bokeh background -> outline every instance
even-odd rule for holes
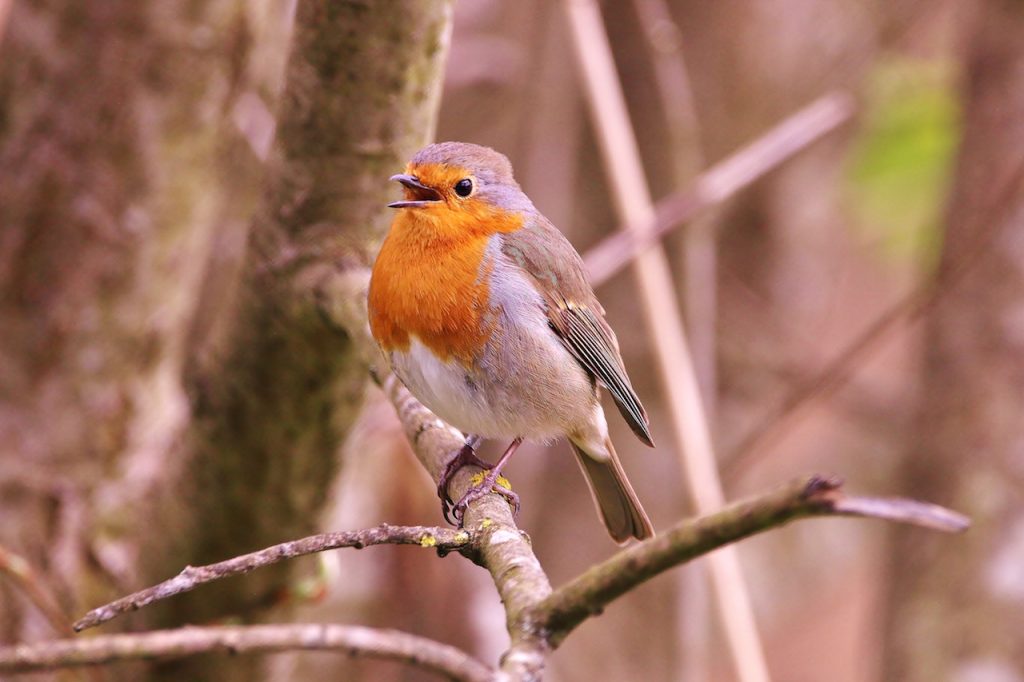
[[[773,679],[789,681],[945,680],[999,682],[1024,679],[1024,195],[1024,5],[1010,0],[619,0],[600,3],[652,192],[665,198],[818,97],[838,90],[853,98],[856,112],[847,123],[664,239],[685,313],[727,496],[734,499],[808,472],[839,474],[853,492],[921,497],[966,511],[976,522],[967,536],[943,537],[857,520],[808,521],[743,542],[738,550]],[[275,118],[302,108],[301,98],[279,99],[295,4],[269,1],[238,10],[229,3],[8,2],[0,3],[0,545],[33,563],[56,604],[70,615],[180,569],[321,529],[442,522],[432,483],[416,463],[389,404],[358,374],[343,339],[261,289],[261,271],[242,262],[253,247],[272,271],[302,259],[280,239],[252,237],[249,224],[278,220],[293,243],[333,228],[310,219],[306,195],[268,217],[260,202],[300,183],[270,154]],[[435,138],[487,144],[509,155],[524,190],[583,254],[618,227],[560,2],[465,0],[456,3]],[[404,548],[383,547],[303,559],[292,569],[238,579],[231,600],[219,598],[220,582],[146,620],[127,620],[128,629],[189,622],[320,620],[399,628],[454,643],[492,661],[506,646],[503,611],[487,575],[469,562]],[[551,658],[547,680],[737,680],[719,630],[701,561],[654,579],[582,626]],[[661,387],[674,377],[657,375],[633,273],[626,269],[598,288],[636,388],[649,411],[657,450],[644,448],[610,408],[612,438],[657,529],[692,513]],[[613,552],[566,444],[524,446],[506,471],[524,502],[519,520],[555,585]],[[415,680],[425,675],[391,664],[296,652],[253,662],[242,679]],[[52,637],[50,627],[13,581],[0,578],[0,643]],[[110,670],[110,679],[225,679],[238,660],[200,659],[185,667],[132,665]],[[435,3],[386,2],[401,19],[396,39],[421,40]],[[276,330],[224,358],[225,323],[240,308],[256,328]],[[386,180],[402,163],[381,163],[369,143],[332,178],[344,187],[347,164],[374,164],[374,198],[396,194]],[[247,381],[224,388],[203,378],[223,366],[241,367]],[[323,410],[341,395],[346,408],[309,429],[305,416]],[[220,32],[218,16],[244,14],[247,31]],[[318,131],[326,173],[333,173],[331,130]],[[281,381],[274,367],[301,364],[305,378]],[[367,214],[377,240],[389,216],[382,207]],[[343,86],[334,102],[357,115],[373,102],[346,102]],[[251,283],[271,305],[252,313]],[[215,61],[234,70],[225,78],[206,72]]]

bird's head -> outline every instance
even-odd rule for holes
[[[522,225],[523,213],[535,210],[514,179],[511,164],[505,156],[490,148],[462,142],[444,142],[431,145],[418,152],[409,163],[404,172],[390,177],[403,186],[404,199],[388,204],[406,214],[406,218],[444,232],[489,232],[510,231]]]

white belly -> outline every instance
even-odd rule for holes
[[[498,351],[487,353],[484,361],[471,368],[465,368],[457,360],[441,361],[415,337],[411,339],[408,352],[393,351],[390,355],[393,370],[418,399],[442,419],[465,433],[490,438],[526,438],[548,440],[578,431],[592,420],[597,401],[595,389],[589,377],[556,338],[526,339],[514,334],[505,334]]]
[[[444,362],[439,359],[414,336],[407,352],[391,352],[391,363],[396,374],[416,397],[427,407],[445,421],[468,434],[475,434],[485,437],[514,437],[519,434],[509,432],[507,421],[501,418],[500,410],[496,410],[474,386],[472,376],[455,360]]]

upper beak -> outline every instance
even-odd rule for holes
[[[441,194],[436,190],[423,184],[414,176],[407,174],[397,174],[390,177],[390,180],[399,182],[405,189],[406,200],[393,202],[387,205],[392,208],[414,208],[427,206],[442,200]]]

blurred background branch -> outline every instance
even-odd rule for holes
[[[817,374],[798,386],[776,407],[770,411],[747,433],[727,459],[727,467],[736,471],[748,467],[772,445],[777,442],[814,403],[826,401],[847,384],[855,373],[890,335],[896,327],[917,321],[969,274],[972,269],[986,260],[986,253],[992,249],[998,227],[1006,221],[1014,210],[1014,201],[1024,188],[1024,158],[998,188],[997,199],[985,207],[985,212],[972,216],[971,241],[960,248],[955,255],[949,255],[942,278],[930,278],[917,286],[878,317]]]
[[[698,175],[692,184],[657,202],[654,206],[655,216],[650,224],[628,224],[587,251],[584,258],[595,286],[604,283],[643,251],[655,244],[673,230],[699,217],[702,213],[727,200],[850,119],[853,113],[853,103],[848,94],[836,92],[825,95],[787,118],[738,151]]]
[[[1024,555],[1024,470],[1020,467],[1024,428],[1024,307],[1024,40],[1024,5],[1002,0],[984,0],[972,18],[965,56],[963,141],[944,219],[943,242],[934,289],[937,295],[925,311],[924,324],[928,345],[920,366],[922,391],[897,475],[900,488],[946,504],[956,504],[976,521],[954,556],[927,540],[896,531],[887,547],[892,577],[886,611],[887,632],[884,677],[912,682],[961,677],[1019,677],[1024,675],[1024,612],[1021,608]]]
[[[25,559],[0,546],[0,576],[14,583],[17,589],[25,594],[33,604],[46,618],[55,633],[63,635],[71,631],[70,619],[61,610],[44,586],[43,582],[37,573]]]

